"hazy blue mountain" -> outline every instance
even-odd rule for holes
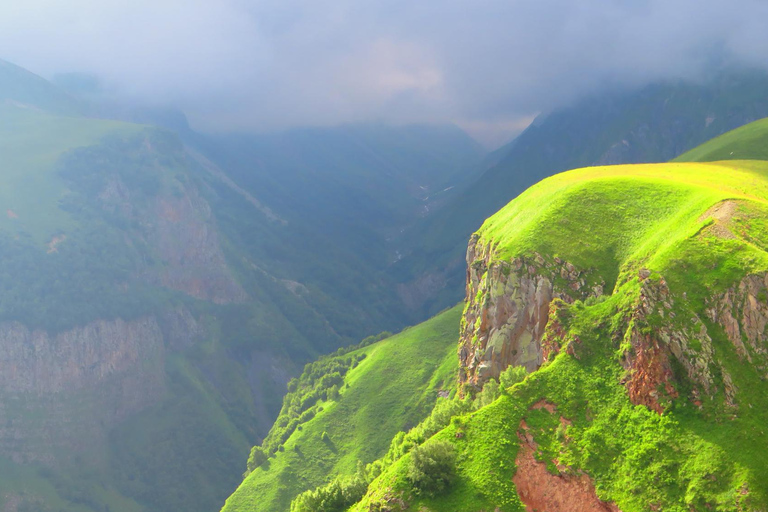
[[[764,72],[728,71],[704,84],[676,83],[659,83],[634,91],[604,94],[587,98],[569,107],[541,115],[518,137],[498,152],[504,154],[463,192],[448,203],[438,215],[426,219],[410,233],[405,257],[391,271],[402,284],[401,289],[414,299],[414,305],[433,313],[460,299],[463,293],[465,276],[464,257],[468,237],[488,217],[528,187],[544,178],[563,171],[584,166],[667,161],[713,137],[754,120],[768,116],[768,77]]]

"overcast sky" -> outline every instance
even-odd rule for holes
[[[545,111],[607,85],[636,85],[663,78],[696,77],[706,73],[713,62],[734,61],[768,67],[768,2],[759,0],[295,0],[0,0],[0,56],[44,76],[67,71],[93,72],[122,93],[182,107],[198,130],[277,129],[299,125],[321,125],[368,120],[400,122],[455,122],[489,144],[497,143],[521,130],[536,112]]]

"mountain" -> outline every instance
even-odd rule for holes
[[[455,130],[438,127],[344,128],[344,136],[330,136],[323,131],[304,136],[306,146],[300,161],[277,168],[258,169],[265,184],[249,173],[259,155],[293,154],[297,145],[253,151],[239,168],[216,152],[230,139],[221,139],[98,117],[101,109],[16,66],[0,62],[0,253],[0,424],[0,510],[113,511],[207,511],[217,509],[240,481],[249,448],[263,439],[279,412],[286,384],[309,361],[382,330],[398,330],[410,319],[393,294],[386,296],[378,262],[386,257],[369,258],[367,241],[377,237],[341,242],[345,219],[363,235],[366,219],[355,220],[355,205],[328,196],[359,188],[358,173],[370,178],[386,170],[392,174],[392,221],[376,232],[382,237],[406,218],[398,208],[424,209],[423,191],[410,189],[410,179],[443,185],[462,178],[461,170],[440,175],[445,159],[480,157],[475,142]],[[413,132],[421,134],[412,151],[391,162],[394,147],[406,144]],[[324,137],[341,139],[329,161]],[[291,201],[291,185],[314,187],[297,192]],[[281,192],[267,190],[269,184],[287,187]],[[148,111],[145,120],[155,120],[159,114]],[[323,174],[311,163],[324,161]],[[270,169],[281,177],[267,182]],[[361,158],[352,149],[374,157]],[[137,109],[126,108],[134,120]]]
[[[385,271],[399,258],[401,233],[420,219],[435,214],[457,186],[471,179],[471,171],[484,154],[478,145],[454,126],[388,126],[372,124],[323,128],[306,128],[268,135],[195,135],[187,142],[220,169],[240,188],[257,198],[286,222],[270,228],[280,232],[268,236],[279,243],[264,244],[262,236],[254,236],[254,230],[238,211],[232,211],[238,233],[232,234],[250,245],[249,252],[269,261],[268,271],[303,284],[310,289],[321,289],[328,297],[326,304],[334,303],[334,328],[352,343],[373,332],[396,329],[421,321],[426,317],[402,300],[397,292],[396,281]],[[376,327],[361,329],[361,319]],[[325,304],[314,303],[313,307],[322,308]]]
[[[73,96],[55,86],[48,81],[20,67],[6,61],[0,60],[0,97],[5,105],[12,104],[25,108],[37,109],[65,115],[77,115],[84,113],[84,105]]]
[[[578,505],[596,510],[763,510],[768,503],[764,484],[768,466],[762,455],[768,447],[763,426],[766,420],[768,256],[765,245],[768,187],[768,163],[759,161],[707,162],[586,168],[561,174],[538,183],[488,220],[470,242],[468,297],[460,343],[460,379],[467,393],[499,376],[505,367],[523,365],[534,372],[488,407],[458,419],[427,443],[448,442],[455,452],[456,479],[447,492],[436,497],[414,494],[408,472],[413,456],[404,456],[374,481],[357,510],[396,499],[426,510],[521,510],[525,509],[566,510]]]
[[[768,77],[762,72],[729,70],[701,85],[683,82],[653,84],[637,91],[609,93],[587,98],[569,107],[539,116],[529,128],[499,152],[498,162],[491,161],[480,177],[455,197],[436,215],[426,219],[409,234],[402,250],[404,258],[392,267],[391,273],[406,296],[414,298],[413,305],[427,312],[440,309],[459,300],[463,293],[464,271],[463,262],[466,240],[486,219],[527,188],[542,179],[570,169],[592,165],[664,162],[722,133],[768,115]]]
[[[768,407],[768,232],[768,162],[761,160],[768,135],[768,120],[760,120],[714,139],[679,157],[680,162],[592,167],[569,171],[540,181],[488,219],[470,239],[467,254],[467,292],[459,332],[457,381],[419,425],[394,436],[386,453],[376,462],[329,474],[324,484],[293,499],[290,512],[372,511],[583,510],[764,510],[768,505],[765,427]],[[260,496],[280,485],[248,486],[272,471],[271,458],[248,477],[224,510],[259,510]],[[322,466],[326,457],[315,451],[302,450],[303,468]],[[344,416],[357,417],[367,407],[363,402]],[[354,446],[365,444],[370,435],[356,440]],[[334,437],[334,443],[345,446],[345,438]],[[241,498],[248,489],[251,505]]]

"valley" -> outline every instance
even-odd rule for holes
[[[740,70],[700,84],[667,82],[603,97],[585,97],[574,105],[542,116],[510,143],[490,155],[457,126],[363,123],[262,134],[195,132],[178,112],[117,106],[79,95],[0,60],[0,398],[0,512],[86,512],[277,512],[551,510],[763,510],[768,506],[765,426],[768,306],[766,241],[768,182],[765,74]]]

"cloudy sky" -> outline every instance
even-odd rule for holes
[[[245,0],[0,0],[0,56],[44,76],[71,70],[98,74],[110,87],[126,95],[173,104],[185,110],[197,128],[207,130],[270,130],[299,125],[322,125],[368,120],[400,122],[455,122],[488,144],[498,143],[524,126],[536,112],[547,110],[604,87],[634,86],[658,79],[704,77],[715,62],[731,61],[768,67],[768,2],[757,0]]]

